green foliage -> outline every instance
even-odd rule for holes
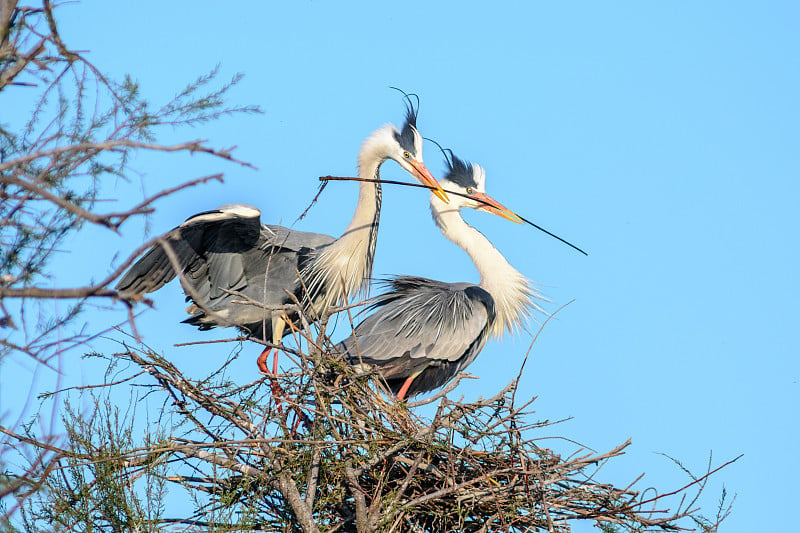
[[[86,402],[80,402],[82,409],[75,409],[70,402],[66,403],[62,422],[67,431],[67,446],[54,461],[50,475],[43,477],[41,484],[24,503],[20,511],[20,519],[25,531],[156,531],[163,507],[163,499],[166,493],[164,477],[165,467],[158,453],[147,450],[157,449],[166,436],[146,434],[141,442],[136,442],[134,430],[137,426],[132,409],[124,413],[106,397],[87,394],[92,409],[86,410]],[[131,450],[143,450],[140,454],[131,454]]]

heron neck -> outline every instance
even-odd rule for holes
[[[351,285],[348,289],[348,295],[353,296],[368,285],[372,270],[376,246],[382,199],[382,189],[380,183],[360,181],[359,186],[359,196],[354,214],[349,224],[342,235],[332,246],[336,251],[342,255],[349,264],[358,263],[348,270],[357,270],[362,279],[353,279]],[[363,147],[359,159],[359,166],[358,177],[366,179],[380,179],[380,166],[388,158],[380,153],[365,157]]]
[[[352,219],[337,243],[344,241],[341,245],[350,248],[369,247],[370,244],[374,246],[377,236],[377,229],[379,222],[382,199],[382,189],[379,183],[360,181],[359,186],[359,193],[357,205]],[[380,179],[380,168],[386,157],[375,156],[370,158],[359,157],[358,177],[364,179]]]
[[[313,296],[314,304],[320,310],[331,305],[346,303],[348,297],[352,298],[368,288],[374,259],[382,198],[382,191],[379,183],[360,182],[358,200],[353,217],[341,237],[320,251],[310,268],[309,279],[309,291]],[[368,147],[366,142],[359,155],[359,169],[358,176],[362,178],[379,178],[379,169],[387,157],[379,152],[364,150]]]
[[[431,206],[435,221],[445,237],[452,241],[466,252],[472,260],[480,276],[479,286],[486,290],[494,298],[496,318],[491,327],[493,335],[498,336],[505,331],[512,332],[536,307],[531,298],[537,296],[526,278],[512,266],[481,232],[465,222],[457,208],[448,207],[432,195]]]

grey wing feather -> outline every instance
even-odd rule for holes
[[[116,289],[121,292],[128,292],[140,294],[156,291],[174,278],[175,273],[166,254],[160,245],[156,245],[145,253],[126,273],[116,285]],[[182,264],[190,262],[193,252],[191,247],[167,234],[166,238],[177,255]]]
[[[218,326],[236,325],[255,335],[270,334],[270,311],[258,306],[245,304],[241,297],[232,293],[240,293],[269,307],[276,307],[291,302],[285,291],[299,295],[297,272],[312,258],[316,250],[333,242],[335,238],[322,234],[296,231],[279,226],[261,224],[259,209],[245,204],[229,204],[214,210],[196,214],[164,236],[177,256],[187,297],[197,304],[187,309],[193,316],[186,321],[203,329]],[[161,245],[155,245],[124,276],[117,285],[118,291],[139,294],[156,291],[176,276],[173,266]]]
[[[275,245],[295,251],[299,251],[310,248],[315,249],[332,243],[335,239],[329,235],[309,232],[303,232],[289,229],[282,226],[272,225],[264,225],[261,232],[264,233],[264,245],[268,246]]]
[[[230,293],[225,291],[241,291],[247,284],[245,277],[245,267],[243,263],[241,254],[226,253],[224,254],[216,254],[208,263],[208,274],[210,289],[208,297],[212,300],[222,297]]]
[[[239,253],[255,245],[261,232],[260,211],[254,207],[243,204],[228,204],[218,209],[197,214],[193,216],[165,236],[166,240],[175,252],[179,263],[190,277],[197,278],[206,274],[205,255]],[[155,245],[136,263],[129,270],[118,283],[116,287],[120,291],[137,293],[148,293],[157,290],[177,276],[167,254],[161,245]],[[230,264],[223,264],[213,270],[215,275],[228,276],[237,279],[244,275],[240,265]]]
[[[371,314],[355,328],[354,335],[342,342],[339,346],[353,358],[361,357],[365,362],[375,362],[376,364],[405,356],[414,359],[424,358],[428,360],[454,361],[465,355],[476,339],[480,338],[493,316],[491,297],[479,287],[465,283],[447,283],[416,277],[400,277],[388,282],[393,290],[380,296]],[[483,292],[489,298],[488,307],[483,294],[475,298],[475,290]]]
[[[241,290],[246,284],[246,276],[249,265],[257,258],[246,256],[250,252],[260,251],[270,253],[277,250],[294,252],[321,247],[335,241],[333,237],[322,234],[296,231],[280,226],[261,224],[259,209],[245,204],[229,204],[214,210],[196,214],[164,236],[175,252],[184,272],[193,280],[208,278],[211,286],[207,292],[209,298],[220,297],[222,289]],[[168,256],[160,245],[156,245],[147,252],[123,277],[117,284],[116,290],[137,293],[154,292],[173,279],[176,275]]]

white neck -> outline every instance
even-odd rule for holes
[[[319,311],[326,306],[346,303],[347,299],[367,290],[371,276],[376,243],[382,197],[380,184],[361,181],[359,185],[359,197],[354,215],[341,237],[322,250],[311,264],[304,279],[308,278],[310,294],[320,293],[314,302]],[[369,179],[379,178],[379,168],[389,156],[396,143],[392,134],[394,126],[384,126],[366,139],[359,153],[358,162],[358,177]]]
[[[465,222],[461,216],[459,208],[448,206],[432,194],[431,201],[431,208],[435,222],[445,236],[461,248],[470,256],[480,275],[480,286],[494,298],[496,318],[491,327],[491,333],[497,337],[505,331],[512,332],[535,310],[541,311],[540,307],[533,303],[532,298],[541,298],[539,294],[531,287],[528,280],[510,264],[482,233]]]

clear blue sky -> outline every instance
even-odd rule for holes
[[[258,166],[255,172],[204,158],[141,157],[142,184],[149,193],[205,173],[226,171],[226,183],[195,189],[160,204],[151,231],[163,232],[196,212],[230,202],[248,202],[261,208],[266,222],[292,224],[316,193],[320,174],[353,175],[360,141],[383,123],[402,121],[404,105],[392,85],[420,95],[419,131],[487,169],[487,188],[496,199],[590,252],[588,259],[538,232],[483,213],[466,213],[466,218],[488,236],[518,270],[540,284],[550,311],[575,298],[546,328],[534,348],[521,385],[543,419],[573,418],[551,430],[603,452],[632,436],[629,454],[603,470],[600,478],[623,485],[647,471],[640,488],[674,489],[686,480],[660,451],[699,471],[713,450],[715,465],[743,453],[744,459],[713,477],[703,503],[711,515],[722,485],[739,496],[723,531],[785,530],[777,514],[794,506],[795,479],[800,472],[798,302],[800,66],[799,5],[792,2],[574,2],[567,4],[484,2],[240,2],[235,8],[216,2],[107,2],[94,0],[59,8],[64,38],[112,75],[134,74],[152,100],[165,101],[192,78],[219,63],[225,78],[242,71],[247,77],[231,94],[232,103],[262,105],[265,115],[232,118],[177,136],[207,138]],[[467,255],[443,239],[430,221],[425,193],[396,187],[385,190],[375,275],[414,274],[449,281],[478,281]],[[140,325],[147,341],[185,368],[215,353],[172,347],[172,343],[231,336],[225,331],[201,334],[182,324],[184,303],[178,287],[157,294],[158,309],[145,314]],[[489,344],[469,371],[481,377],[458,388],[467,399],[493,393],[515,376],[532,336],[525,334]],[[75,253],[64,257],[63,280],[80,280],[87,268],[101,279],[115,253],[126,254],[145,239],[143,227],[131,225],[122,238],[104,236],[89,265],[75,242]],[[355,185],[333,183],[308,217],[293,227],[339,235],[355,206]],[[71,353],[73,379],[92,379],[92,364]],[[257,346],[237,361],[244,380],[253,376]],[[426,145],[426,164],[439,177],[444,167],[436,147]],[[382,172],[385,178],[407,179],[399,167],[389,162]],[[2,411],[9,407],[5,377]],[[135,186],[118,190],[141,195]]]

